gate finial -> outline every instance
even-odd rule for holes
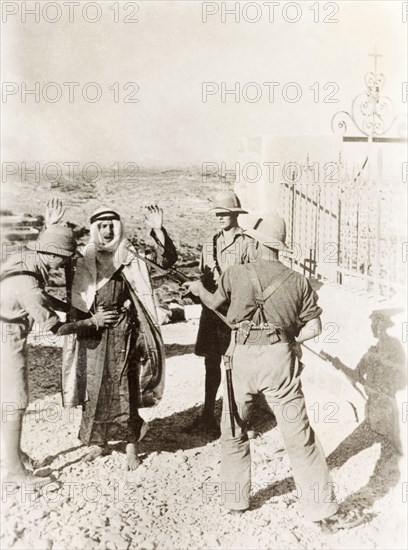
[[[339,111],[332,117],[331,126],[334,133],[346,134],[347,130],[347,124],[351,121],[354,127],[362,134],[368,138],[383,136],[393,127],[396,122],[401,120],[403,116],[396,116],[394,105],[390,97],[380,94],[385,82],[384,74],[377,71],[378,58],[383,56],[377,52],[377,47],[375,47],[374,53],[367,54],[374,59],[374,70],[365,74],[364,80],[366,88],[364,92],[359,94],[353,99],[350,112],[346,111]],[[403,123],[396,130],[403,135]],[[352,137],[351,140],[359,140],[359,137]]]
[[[382,54],[377,53],[377,46],[375,46],[374,53],[371,53],[367,55],[374,57],[374,73],[377,73],[377,57],[382,57]]]

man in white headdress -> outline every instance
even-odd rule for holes
[[[79,435],[80,441],[91,447],[84,460],[90,461],[103,453],[108,441],[126,441],[127,469],[136,469],[139,463],[137,442],[144,436],[147,427],[139,414],[139,408],[152,406],[158,403],[162,396],[164,384],[164,350],[153,292],[148,269],[136,250],[126,237],[122,221],[118,213],[113,208],[100,208],[91,216],[90,241],[83,250],[83,257],[77,261],[72,282],[72,315],[77,316],[93,314],[105,309],[112,309],[120,316],[115,326],[100,330],[92,329],[65,343],[63,373],[63,397],[65,406],[83,405],[83,415]],[[149,206],[146,219],[156,246],[156,262],[164,268],[171,267],[178,258],[173,244],[162,225],[163,213],[157,206]]]

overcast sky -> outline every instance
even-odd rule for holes
[[[373,59],[367,55],[376,47],[382,55],[378,62],[387,79],[384,92],[395,100],[398,112],[407,108],[401,101],[402,82],[406,79],[407,24],[402,22],[402,2],[384,1],[338,2],[338,12],[331,15],[336,6],[334,2],[320,2],[319,14],[311,8],[316,3],[301,1],[302,15],[297,23],[288,23],[283,16],[284,1],[275,8],[275,21],[270,23],[270,12],[263,2],[259,2],[260,21],[251,23],[243,19],[255,19],[254,2],[241,2],[241,20],[237,23],[231,15],[222,23],[221,2],[217,13],[202,21],[203,2],[191,1],[142,1],[118,4],[108,0],[102,3],[101,19],[95,23],[86,22],[77,7],[74,22],[70,23],[68,7],[64,6],[60,22],[45,22],[43,12],[38,23],[29,14],[24,24],[19,2],[2,3],[19,7],[17,13],[8,15],[3,27],[2,81],[16,83],[16,93],[3,98],[3,161],[28,161],[135,162],[141,165],[187,165],[234,159],[242,137],[264,134],[295,135],[330,133],[331,115],[340,109],[349,110],[353,96],[364,91],[363,74],[373,68]],[[238,102],[229,94],[222,103],[220,93],[209,95],[206,103],[202,101],[202,82],[213,82],[213,91],[224,83],[229,89],[238,81],[242,89],[246,83],[256,82],[259,86],[246,87],[248,100],[261,88],[260,101],[250,103],[241,96]],[[53,81],[60,86],[63,95],[57,103],[46,102],[41,96],[38,103],[31,94],[22,102],[22,82],[30,89],[37,83],[52,98],[55,90],[44,85]],[[102,99],[95,103],[86,102],[81,95],[87,82],[97,82],[102,92]],[[297,82],[303,96],[295,104],[282,98],[283,86],[291,82]],[[137,82],[136,103],[123,103],[124,97],[135,90],[131,85],[123,89],[127,82]],[[77,82],[73,104],[69,102],[68,89],[63,82]],[[268,86],[263,82],[276,82],[274,102],[270,102]],[[114,89],[109,89],[116,81],[120,92],[119,102],[114,103]],[[324,103],[323,99],[332,91],[337,103]],[[49,5],[45,18],[54,19],[56,10]],[[138,19],[139,23],[123,23],[124,16]],[[295,18],[294,8],[287,8],[286,18]],[[339,23],[323,23],[323,17],[338,19]],[[87,14],[92,20],[97,12],[91,6]],[[322,89],[328,82],[334,82],[338,88]],[[215,10],[215,3],[209,3],[206,10]],[[140,11],[131,14],[136,3]],[[318,103],[313,101],[319,87]],[[318,14],[320,22],[312,22]],[[90,96],[96,89],[88,88]],[[117,14],[121,21],[113,22]],[[308,88],[317,82],[313,91]]]

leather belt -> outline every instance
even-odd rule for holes
[[[272,345],[278,343],[291,343],[295,341],[293,333],[275,326],[271,323],[266,322],[260,325],[255,325],[250,321],[244,321],[238,325],[236,335],[236,344],[243,345]]]
[[[28,316],[18,318],[10,319],[5,318],[1,316],[0,317],[0,322],[7,324],[26,324],[28,319]]]

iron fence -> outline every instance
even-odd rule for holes
[[[286,257],[286,262],[306,275],[334,283],[344,285],[356,290],[391,297],[406,287],[406,261],[403,254],[406,241],[404,225],[406,195],[402,183],[395,179],[387,180],[383,177],[381,163],[377,160],[375,174],[368,158],[363,167],[353,166],[340,162],[340,179],[337,185],[312,183],[307,176],[298,182],[281,182],[281,201],[283,212],[288,228],[288,241],[291,245],[292,253]]]

